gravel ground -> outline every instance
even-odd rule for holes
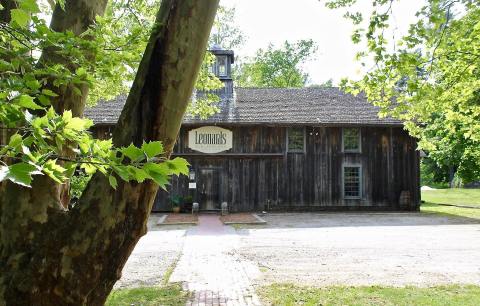
[[[462,283],[480,284],[480,222],[472,219],[460,219],[414,213],[331,213],[327,214],[305,213],[286,213],[261,216],[269,223],[265,226],[237,230],[241,237],[238,253],[250,260],[258,264],[263,274],[259,284],[287,282],[316,286],[337,285],[383,285],[398,286],[409,285],[426,286],[439,284]]]
[[[158,285],[163,279],[166,272],[178,258],[182,250],[185,238],[185,233],[188,226],[157,226],[156,223],[161,215],[152,215],[149,221],[149,230],[147,234],[141,238],[127,262],[123,270],[121,279],[115,284],[115,288],[128,288]]]

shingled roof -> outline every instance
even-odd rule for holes
[[[240,124],[269,124],[288,125],[295,124],[318,125],[402,125],[402,122],[391,118],[378,118],[379,109],[367,102],[363,95],[355,96],[343,92],[337,88],[329,87],[321,88],[235,88],[233,97],[223,97],[219,104],[220,112],[204,120],[194,117],[188,116],[183,119],[183,124],[213,124],[217,123]],[[112,124],[116,123],[126,100],[126,96],[119,96],[114,101],[100,102],[94,107],[85,109],[85,116],[92,119],[97,124]]]

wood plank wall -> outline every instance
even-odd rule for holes
[[[175,150],[175,155],[184,157],[190,162],[198,180],[200,170],[204,168],[215,168],[220,178],[220,202],[226,201],[232,211],[287,210],[412,210],[417,210],[420,202],[419,169],[419,153],[415,150],[417,142],[400,127],[361,127],[362,143],[362,153],[342,153],[342,127],[306,127],[306,153],[286,153],[286,127],[270,126],[219,126],[233,131],[233,148],[224,155],[203,155],[188,149],[188,131],[199,126],[182,127]],[[362,198],[357,200],[345,200],[342,195],[342,168],[344,163],[362,164]],[[168,196],[173,194],[190,195],[200,199],[197,191],[188,189],[188,177],[174,178],[169,192],[159,191],[153,211],[170,210]],[[412,198],[411,206],[399,207],[399,199],[401,191],[409,191]]]

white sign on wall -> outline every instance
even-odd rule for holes
[[[233,135],[232,131],[222,128],[214,126],[206,126],[195,129],[189,131],[188,140],[188,146],[192,149],[204,153],[217,153],[222,152],[228,150],[232,148],[232,143]]]

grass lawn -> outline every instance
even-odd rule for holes
[[[112,291],[106,302],[105,306],[154,306],[161,305],[170,306],[185,305],[186,302],[189,296],[188,292],[182,291],[181,286],[177,284],[158,287],[148,287],[129,289],[121,289]]]
[[[480,189],[471,189],[455,188],[453,189],[440,189],[434,190],[422,191],[422,199],[426,201],[431,203],[452,204],[460,205],[479,206],[480,208]]]
[[[480,286],[459,286],[455,285],[426,288],[406,287],[401,288],[385,287],[335,287],[317,288],[303,287],[287,284],[274,284],[272,285],[259,288],[258,292],[267,305],[283,306],[292,305],[323,305],[327,306],[344,305],[356,305],[360,306],[373,305],[414,305],[418,306],[423,305],[433,306],[440,305],[459,306],[480,305]]]
[[[437,213],[441,214],[480,219],[480,209],[464,208],[452,206],[443,206],[437,204],[446,204],[463,205],[480,207],[480,189],[467,189],[458,188],[454,189],[441,189],[425,191],[422,191],[422,198],[426,203],[421,204],[421,211],[427,213]]]

